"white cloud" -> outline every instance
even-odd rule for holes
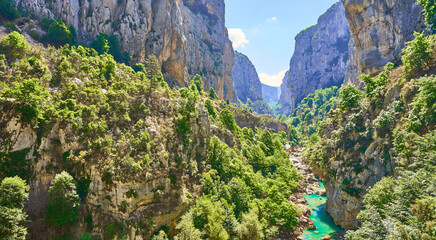
[[[267,22],[274,22],[278,21],[278,18],[274,16],[270,18],[267,18]]]
[[[272,86],[281,86],[283,79],[287,71],[288,70],[284,70],[275,75],[269,75],[264,73],[260,73],[259,76],[261,82],[267,85]]]
[[[242,29],[235,28],[232,28],[228,29],[230,41],[231,40],[233,44],[234,49],[239,47],[244,48],[246,44],[249,44],[250,42],[246,37],[246,36]]]

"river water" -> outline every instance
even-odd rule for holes
[[[339,239],[337,235],[343,233],[342,229],[334,223],[332,218],[326,209],[325,204],[327,200],[327,197],[321,196],[314,194],[310,195],[306,195],[304,196],[308,203],[308,207],[311,209],[311,213],[310,218],[313,222],[317,229],[313,230],[305,230],[303,233],[304,240],[318,240],[327,235],[332,236],[332,239]],[[320,188],[315,190],[324,189],[323,182],[318,182],[320,183]]]

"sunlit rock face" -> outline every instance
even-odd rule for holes
[[[237,93],[238,99],[245,103],[246,103],[249,98],[253,102],[258,100],[262,100],[262,86],[256,70],[254,66],[248,57],[238,52],[235,52],[234,57],[233,77],[234,87]]]
[[[280,103],[283,107],[281,111],[286,114],[305,97],[316,90],[322,88],[341,85],[344,80],[347,63],[349,59],[349,51],[350,33],[344,7],[339,1],[329,9],[318,20],[318,24],[301,32],[296,37],[295,51],[291,59],[289,72],[285,76],[281,89]]]
[[[424,30],[422,8],[416,4],[416,1],[406,0],[392,0],[388,1],[380,0],[349,0],[344,2],[345,6],[345,13],[348,19],[354,42],[354,54],[350,55],[350,62],[354,62],[355,74],[360,74],[364,73],[372,75],[379,73],[388,62],[399,63],[401,56],[401,51],[405,46],[406,42],[412,40],[414,31],[420,32]],[[346,229],[354,229],[358,227],[357,216],[361,210],[363,198],[366,190],[385,176],[394,174],[395,161],[390,160],[390,153],[384,144],[390,141],[377,136],[369,145],[364,153],[354,156],[355,149],[344,149],[346,153],[342,159],[332,161],[329,171],[336,173],[336,177],[328,179],[325,183],[328,198],[327,209],[336,223]],[[387,93],[383,105],[384,110],[392,102],[399,97],[399,89],[393,88]],[[360,167],[364,170],[357,173],[349,166],[345,164],[356,160],[356,167]],[[347,74],[345,82],[359,84],[355,77]],[[363,119],[373,119],[376,114],[367,112]],[[349,180],[353,180],[353,184],[344,184]],[[351,139],[357,139],[359,136],[350,136]],[[356,189],[361,190],[350,195]]]
[[[225,11],[224,0],[128,0],[124,1],[110,0],[62,0],[58,1],[42,0],[18,0],[18,5],[27,10],[33,16],[38,17],[59,18],[76,28],[79,42],[85,44],[89,43],[100,33],[113,34],[119,38],[122,50],[128,52],[134,62],[144,62],[147,55],[152,53],[156,55],[161,63],[166,80],[172,85],[185,85],[193,75],[198,74],[202,76],[206,90],[213,86],[220,98],[232,100],[232,83],[233,49],[225,25]]]
[[[348,0],[344,1],[346,16],[349,22],[350,29],[353,35],[355,46],[355,61],[359,73],[364,73],[373,75],[381,71],[386,63],[391,62],[397,63],[400,61],[401,51],[404,47],[406,42],[412,40],[414,31],[422,32],[425,28],[422,13],[422,7],[418,5],[416,1],[408,0],[393,0],[389,1],[381,0]]]

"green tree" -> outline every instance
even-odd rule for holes
[[[223,224],[225,220],[225,210],[219,202],[212,201],[209,197],[203,196],[197,202],[195,206],[192,210],[193,220],[194,226],[199,229],[204,231],[204,238],[214,240],[226,240],[230,238],[226,230],[224,229]]]
[[[216,110],[215,109],[212,103],[208,98],[205,102],[205,106],[210,116],[213,116],[211,117],[216,118],[217,116]]]
[[[71,44],[73,41],[71,33],[67,26],[63,21],[59,20],[50,24],[47,34],[44,38],[46,42],[55,46],[55,47],[59,47],[64,45],[67,44]]]
[[[149,80],[149,96],[151,99],[151,93],[157,88],[159,80],[162,76],[161,72],[161,67],[157,58],[154,54],[152,54],[147,57],[145,64],[146,66],[146,73],[147,77]]]
[[[151,238],[151,240],[168,240],[168,235],[162,230],[160,231],[159,232],[159,233]]]
[[[239,239],[244,240],[259,240],[264,239],[264,237],[262,225],[258,218],[257,209],[253,208],[247,213],[242,214],[242,218],[241,223],[237,226],[235,230],[237,234]]]
[[[360,100],[363,98],[363,93],[352,84],[347,84],[349,85],[342,86],[339,92],[339,96],[338,107],[342,112],[346,112],[359,105]]]
[[[19,33],[15,31],[6,36],[5,38],[1,40],[0,45],[0,53],[5,55],[7,60],[8,60],[12,62],[25,56],[30,52],[31,48],[24,36]]]
[[[14,5],[14,1],[12,0],[1,0],[0,3],[0,15],[2,15],[4,17],[9,20],[14,20],[19,17],[20,17],[20,13],[19,12],[13,5]]]
[[[233,113],[227,108],[224,108],[220,113],[221,122],[231,131],[235,131],[237,129],[237,125],[235,121]]]
[[[47,221],[53,226],[61,228],[61,233],[63,237],[69,227],[74,226],[78,219],[78,208],[80,204],[80,200],[78,195],[76,191],[76,186],[73,177],[65,171],[61,173],[56,175],[54,179],[53,183],[49,190],[49,204],[47,208]]]
[[[200,75],[196,74],[193,78],[192,77],[191,84],[195,84],[196,87],[199,93],[201,93],[203,90],[203,83]]]
[[[209,91],[209,97],[212,99],[218,99],[218,97],[213,87],[211,87]]]
[[[178,224],[177,223],[176,229],[178,232],[174,239],[177,240],[201,240],[202,238],[202,232],[196,228],[195,227],[192,220],[191,215],[192,214],[188,213],[183,216]]]
[[[24,180],[16,176],[3,179],[0,185],[0,233],[1,239],[8,240],[26,240],[27,230],[24,225],[26,221],[27,215],[23,210],[25,202],[28,198],[28,193],[29,187]]]
[[[15,98],[18,105],[17,110],[22,113],[22,117],[24,121],[31,122],[35,120],[43,119],[44,108],[45,106],[41,103],[45,101],[49,94],[46,88],[40,86],[37,78],[33,78],[29,79],[25,79],[21,81],[15,81],[11,87],[6,87],[0,90],[0,102],[4,98]]]
[[[402,50],[403,55],[402,60],[404,67],[404,73],[407,75],[405,76],[411,78],[411,75],[415,74],[420,71],[428,70],[429,64],[432,60],[433,48],[433,40],[429,37],[425,37],[424,33],[420,33],[414,32],[415,39],[411,41],[406,43],[407,47]]]
[[[100,34],[96,36],[96,37],[92,42],[90,46],[91,47],[95,49],[99,54],[105,54],[109,53],[110,48],[107,34]]]
[[[430,27],[433,33],[435,33],[436,31],[436,17],[435,19],[436,11],[436,4],[435,0],[418,0],[418,3],[424,7],[424,11],[423,11],[425,18],[426,22]]]

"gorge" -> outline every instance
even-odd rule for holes
[[[139,239],[224,239],[348,239],[436,239],[436,233],[436,95],[436,48],[434,2],[422,0],[345,0],[335,3],[318,18],[317,24],[301,31],[295,38],[295,48],[281,87],[271,87],[259,78],[257,61],[252,61],[228,38],[224,0],[60,0],[7,0],[0,2],[0,239]],[[269,17],[266,22],[279,21]]]

